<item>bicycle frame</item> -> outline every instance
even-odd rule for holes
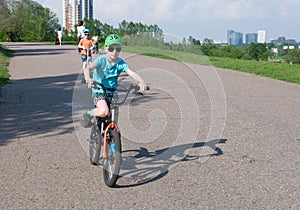
[[[116,129],[119,134],[120,132],[120,130],[116,122],[110,122],[109,125],[107,125],[104,131],[103,146],[103,152],[102,157],[106,159],[107,159],[107,135],[108,129],[113,128],[111,129]]]
[[[140,88],[136,85],[131,85],[131,87],[127,90],[125,91],[127,92],[125,98],[122,102],[119,102],[118,99],[114,98],[110,101],[109,112],[110,119],[110,123],[104,128],[99,127],[100,132],[102,132],[104,133],[103,142],[103,148],[102,157],[105,159],[107,159],[107,143],[108,139],[107,138],[109,129],[116,129],[119,134],[120,134],[120,130],[117,124],[117,121],[118,115],[115,110],[117,110],[119,106],[120,105],[124,103],[128,96],[131,90],[134,90],[135,92]],[[94,88],[99,89],[103,89],[105,98],[108,99],[106,91],[108,89],[106,88],[100,83],[94,81],[93,84]],[[101,87],[100,88],[98,87],[97,86],[97,85]],[[98,125],[104,122],[102,122],[97,125],[100,126]],[[98,119],[101,121],[101,118]]]
[[[116,129],[119,134],[120,134],[120,130],[117,124],[116,120],[118,117],[116,111],[118,108],[118,100],[113,98],[110,103],[109,110],[110,120],[111,122],[104,128],[103,147],[103,152],[102,157],[106,159],[107,157],[107,143],[108,139],[107,138],[108,130],[111,129]]]

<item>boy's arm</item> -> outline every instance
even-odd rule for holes
[[[91,51],[94,47],[94,43],[95,42],[91,41],[90,45],[90,49]]]
[[[78,48],[82,48],[82,41],[81,39],[78,45]]]
[[[91,72],[96,68],[96,65],[93,63],[89,64],[84,70],[84,75],[86,82],[86,84],[88,85],[88,89],[89,87],[90,89],[93,82],[92,78],[90,76]]]
[[[126,72],[129,76],[133,78],[136,82],[138,82],[139,87],[140,85],[140,91],[142,92],[146,90],[147,89],[146,84],[144,81],[137,73],[130,69],[129,68]]]

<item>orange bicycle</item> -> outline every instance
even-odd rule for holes
[[[93,88],[100,90],[101,89],[103,90],[105,99],[107,102],[109,109],[109,113],[107,117],[96,117],[96,120],[91,129],[89,149],[90,162],[94,165],[98,165],[102,159],[103,167],[103,176],[105,184],[109,187],[113,187],[117,181],[119,174],[121,166],[122,158],[121,154],[122,152],[121,137],[120,130],[117,123],[118,121],[118,107],[125,102],[129,94],[129,93],[136,94],[142,94],[138,92],[140,88],[137,84],[133,84],[127,89],[121,89],[117,91],[106,88],[103,84],[93,81]],[[118,99],[118,92],[125,92],[125,98],[120,102]],[[108,90],[115,93],[107,93],[107,89]],[[149,90],[149,87],[146,89]]]

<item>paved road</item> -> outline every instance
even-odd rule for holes
[[[101,174],[101,167],[90,166],[86,150],[88,130],[79,127],[78,120],[80,116],[90,105],[88,90],[78,82],[80,78],[81,64],[78,54],[73,46],[62,46],[22,43],[3,43],[16,52],[10,62],[11,82],[3,88],[3,95],[0,99],[0,169],[1,173],[0,186],[0,209],[191,209],[300,209],[300,86],[240,72],[182,63],[123,53],[122,57],[147,80],[152,89],[142,97],[131,98],[120,110],[120,125],[123,136],[123,164],[117,188],[108,188],[104,185]],[[130,80],[124,76],[122,85]]]

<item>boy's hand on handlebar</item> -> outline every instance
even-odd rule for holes
[[[91,89],[93,82],[94,81],[90,78],[87,78],[89,79],[86,79],[86,83],[89,89],[90,87]]]
[[[145,82],[143,81],[138,84],[140,88],[139,91],[140,92],[145,92],[143,91],[147,90],[147,86]]]

